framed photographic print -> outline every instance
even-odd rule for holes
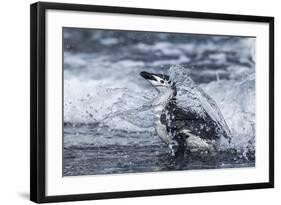
[[[146,196],[249,189],[270,188],[274,187],[274,18],[270,17],[132,8],[39,2],[31,5],[31,165],[30,198],[34,203]]]

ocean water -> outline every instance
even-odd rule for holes
[[[255,37],[241,37],[142,32],[115,31],[88,29],[64,28],[64,148],[63,157],[64,165],[63,170],[64,176],[69,176],[124,173],[204,169],[255,167]],[[186,71],[196,84],[215,100],[233,136],[231,144],[222,139],[218,152],[205,151],[195,152],[186,152],[184,156],[176,158],[172,157],[167,146],[156,135],[153,122],[155,117],[152,109],[146,105],[152,102],[159,95],[154,88],[140,76],[139,72],[144,71],[156,73],[172,74],[174,66],[179,67]]]

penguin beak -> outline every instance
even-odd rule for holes
[[[154,80],[155,81],[156,80],[152,74],[144,71],[143,71],[141,72],[140,73],[140,77],[141,75],[144,79],[149,80]]]

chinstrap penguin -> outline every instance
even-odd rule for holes
[[[154,124],[157,135],[167,144],[170,149],[172,155],[175,156],[179,155],[185,152],[185,150],[193,151],[202,150],[206,150],[210,151],[218,149],[219,143],[222,136],[230,142],[231,138],[231,133],[226,123],[223,118],[221,113],[214,100],[211,99],[203,90],[196,86],[194,86],[194,82],[189,79],[192,83],[190,88],[185,89],[187,102],[181,102],[181,104],[185,104],[184,109],[182,106],[178,106],[178,96],[177,83],[167,75],[161,74],[149,73],[144,71],[139,74],[155,87],[159,94],[152,104],[154,108],[155,120]]]

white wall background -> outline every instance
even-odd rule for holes
[[[32,204],[29,200],[29,4],[35,1],[11,0],[1,2],[0,11],[0,72],[0,143],[0,204]],[[229,1],[223,0],[174,0],[170,1],[158,0],[138,0],[133,1],[127,0],[120,0],[116,1],[112,0],[86,0],[82,1],[74,0],[60,0],[60,2],[78,3],[119,6],[152,8],[195,11],[226,13],[256,15],[266,15],[275,17],[275,77],[276,81],[275,88],[275,120],[276,124],[275,135],[275,166],[276,188],[274,189],[211,193],[170,196],[134,198],[79,202],[72,202],[67,204],[154,204],[152,203],[161,204],[226,204],[230,205],[235,204],[276,204],[280,201],[281,187],[281,176],[280,178],[281,168],[280,158],[281,152],[279,149],[281,142],[280,138],[281,132],[278,125],[281,120],[281,110],[279,105],[281,104],[281,95],[279,89],[281,86],[281,72],[279,68],[281,64],[279,56],[281,48],[280,42],[281,30],[281,18],[280,5],[278,5],[278,0],[233,0]]]

